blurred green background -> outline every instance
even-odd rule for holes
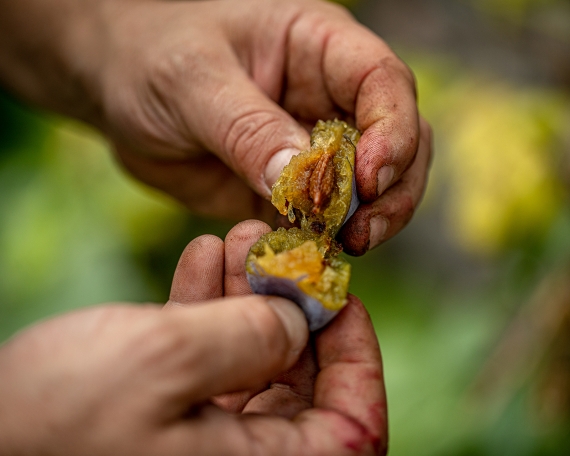
[[[425,201],[408,228],[366,257],[355,259],[351,291],[363,299],[371,313],[383,351],[390,412],[391,456],[456,455],[570,455],[570,3],[566,0],[365,0],[345,2],[362,22],[384,38],[413,69],[418,80],[420,109],[434,127],[436,153]],[[165,301],[179,254],[191,239],[205,232],[224,236],[232,224],[193,216],[169,199],[133,181],[118,170],[103,138],[84,125],[25,107],[4,93],[0,94],[0,341],[35,320],[74,308],[109,301]]]

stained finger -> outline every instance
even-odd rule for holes
[[[214,235],[203,235],[190,242],[182,253],[175,271],[169,299],[166,306],[170,307],[223,297],[224,251],[224,242]]]
[[[302,411],[292,419],[263,415],[243,415],[235,422],[228,422],[222,434],[225,438],[210,439],[213,445],[211,454],[242,454],[255,450],[264,455],[315,455],[326,454],[345,455],[385,454],[387,449],[387,433],[386,402],[380,353],[376,337],[368,314],[358,299],[350,295],[349,304],[334,321],[317,335],[316,346],[318,362],[321,369],[316,382],[313,408]],[[213,423],[201,435],[220,435],[220,428],[215,429]]]
[[[207,405],[195,410],[192,420],[181,420],[163,429],[162,433],[151,442],[159,452],[177,455],[186,455],[189,447],[193,453],[207,456],[257,454],[267,456],[309,456],[326,455],[345,456],[384,454],[376,451],[365,430],[360,424],[349,418],[330,410],[320,410],[312,409],[303,412],[293,420],[280,417],[253,414],[235,415],[228,415],[211,405]],[[156,454],[150,450],[149,454]]]
[[[331,33],[324,56],[323,65],[328,88],[332,99],[347,112],[354,114],[357,128],[363,132],[362,137],[357,147],[356,173],[357,187],[360,199],[365,202],[373,201],[408,169],[417,151],[419,136],[419,123],[416,99],[415,79],[409,68],[398,58],[382,40],[367,29],[355,22],[341,29]]]
[[[230,230],[225,239],[225,264],[224,287],[226,296],[234,296],[251,294],[251,289],[247,281],[245,267],[246,258],[250,248],[262,235],[271,231],[271,228],[266,224],[257,220],[249,220],[238,224]]]
[[[375,447],[379,449],[385,448],[387,444],[387,409],[381,355],[375,332],[368,313],[358,298],[349,294],[349,302],[340,314],[323,330],[316,336],[316,351],[320,372],[315,386],[314,407],[334,410],[354,420],[364,427]]]
[[[355,213],[342,228],[339,237],[346,252],[352,255],[362,255],[399,232],[410,220],[423,195],[427,182],[427,177],[432,151],[431,129],[426,121],[422,119],[422,124],[420,143],[417,155],[412,165],[402,176],[398,182],[393,185],[373,203],[362,204]]]
[[[333,410],[315,409],[310,409],[302,412],[292,421],[281,418],[250,415],[242,416],[241,422],[250,438],[249,447],[260,449],[260,454],[277,456],[286,455],[326,455],[345,456],[383,454],[375,449],[375,444],[361,424],[352,419]]]
[[[347,114],[354,114],[353,107],[346,111],[337,104],[329,92],[323,65],[323,55],[328,47],[328,40],[338,27],[346,26],[347,22],[351,25],[353,21],[349,17],[346,11],[337,5],[320,3],[317,8],[305,7],[304,13],[290,26],[288,46],[288,58],[286,63],[287,85],[287,90],[284,95],[283,107],[296,118],[312,127],[317,119],[345,118]]]

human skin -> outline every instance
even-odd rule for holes
[[[268,220],[276,213],[268,202],[271,186],[293,154],[309,147],[308,129],[319,119],[340,118],[354,124],[363,134],[356,153],[356,177],[358,196],[363,203],[339,235],[347,252],[360,255],[397,233],[410,219],[423,193],[431,151],[430,128],[418,115],[414,77],[408,68],[381,39],[358,23],[340,6],[317,0],[240,0],[192,1],[128,0],[0,0],[0,81],[13,92],[32,103],[78,118],[98,127],[112,140],[119,160],[135,177],[176,197],[195,212],[238,219],[253,218]]]
[[[187,455],[365,455],[386,453],[387,436],[386,405],[380,352],[369,316],[358,299],[350,295],[349,303],[330,325],[310,337],[303,314],[296,305],[284,299],[250,295],[243,264],[248,248],[270,227],[256,220],[238,224],[223,241],[209,234],[195,239],[185,249],[175,274],[170,299],[162,310],[159,306],[107,305],[70,313],[27,328],[0,348],[0,450],[1,456],[23,455]]]

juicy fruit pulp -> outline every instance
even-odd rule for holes
[[[324,239],[296,228],[289,229],[279,228],[278,230],[265,235],[251,248],[248,258],[246,267],[249,274],[258,274],[286,279],[295,282],[296,286],[305,294],[319,301],[324,308],[331,310],[339,310],[345,305],[350,276],[350,264],[344,260],[336,256],[341,250],[337,242],[329,243],[330,239]],[[272,290],[272,294],[281,295],[280,289]]]
[[[281,295],[297,301],[316,300],[327,316],[312,315],[317,307],[312,303],[297,302],[305,311],[310,323],[312,318],[326,322],[345,305],[350,276],[350,265],[338,255],[343,248],[333,239],[346,219],[351,215],[357,204],[354,182],[355,149],[361,133],[344,122],[336,121],[319,121],[311,133],[311,148],[292,158],[272,188],[272,204],[291,221],[299,218],[301,228],[279,229],[263,236],[251,249],[246,262],[248,277],[254,291]]]
[[[272,203],[282,215],[287,215],[292,223],[300,212],[301,228],[334,237],[344,222],[352,201],[353,187],[353,175],[355,160],[355,147],[360,137],[360,133],[343,122],[336,121],[319,121],[313,130],[311,137],[311,149],[293,157],[272,188]]]

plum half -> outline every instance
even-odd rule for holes
[[[356,145],[361,134],[343,121],[318,121],[311,135],[311,148],[292,158],[272,188],[272,204],[292,222],[299,218],[301,228],[279,229],[263,236],[252,246],[246,260],[246,271],[249,284],[255,293],[281,296],[296,302],[305,313],[311,331],[322,328],[345,306],[350,277],[350,263],[338,256],[343,247],[335,240],[336,234],[356,209],[359,203],[356,194],[354,174]]]

